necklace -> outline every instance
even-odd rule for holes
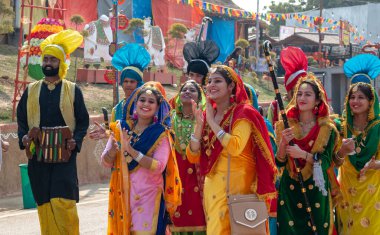
[[[148,126],[142,127],[138,127],[137,125],[132,129],[132,133],[133,131],[137,136],[138,134],[138,136],[142,134],[147,127]]]
[[[356,128],[355,126],[351,127],[350,125],[347,125],[352,135],[352,137],[355,143],[355,150],[356,154],[360,154],[361,150],[361,148],[365,148],[365,145],[366,137],[368,130],[373,126],[371,125],[369,126],[360,130],[356,130]]]
[[[311,129],[316,125],[316,121],[312,120],[312,121],[306,123],[304,122],[299,121],[299,125],[300,124],[303,135],[304,135],[308,134]]]
[[[354,131],[361,132],[363,131],[368,124],[368,122],[365,122],[365,123],[361,125],[357,125],[353,124],[353,127]]]
[[[192,119],[193,117],[193,113],[186,114],[182,113],[182,118],[185,119]]]
[[[47,86],[47,88],[51,91],[55,89],[57,84],[58,84],[62,81],[59,79],[53,82],[47,81],[45,78],[43,81]]]
[[[187,159],[186,158],[186,148],[189,142],[191,133],[193,132],[193,128],[195,121],[194,119],[186,118],[182,115],[181,119],[179,116],[181,116],[175,114],[174,117],[175,122],[174,122],[175,140],[175,147],[178,152],[181,153],[183,160]]]

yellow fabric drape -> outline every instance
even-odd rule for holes
[[[340,218],[339,229],[340,234],[345,234],[349,235],[358,234],[380,234],[380,188],[379,184],[380,174],[380,170],[368,170],[363,178],[358,179],[358,172],[347,158],[344,163],[340,168],[338,180],[339,180],[343,195],[343,200],[337,205],[338,215],[339,220]],[[380,158],[378,153],[376,159]]]
[[[130,191],[129,171],[124,157],[122,156],[121,151],[118,151],[115,160],[110,182],[109,196],[108,225],[107,234],[113,234],[128,235],[130,234],[131,222],[130,197],[129,195]],[[123,149],[123,145],[122,136],[120,125],[118,122],[111,122],[110,127],[114,134],[115,139],[122,143],[121,149]]]
[[[60,109],[65,122],[69,127],[71,131],[74,131],[75,127],[74,105],[75,93],[75,83],[66,80],[62,80],[62,84],[60,102]],[[40,110],[39,99],[40,95],[41,87],[43,80],[34,82],[28,85],[27,114],[28,112],[28,123],[29,129],[35,127],[39,128],[40,124]]]
[[[76,201],[62,198],[52,198],[49,202],[37,207],[40,225],[41,233],[43,235],[59,235],[63,234],[70,235],[79,235],[79,221],[76,204]]]

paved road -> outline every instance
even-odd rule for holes
[[[107,228],[108,189],[108,184],[96,184],[92,185],[87,185],[80,187],[80,201],[77,205],[80,222],[80,234],[102,235],[106,234]],[[12,197],[10,198],[0,199],[0,226],[2,235],[33,235],[40,234],[39,229],[39,224],[37,210],[35,209],[22,209],[22,197]]]

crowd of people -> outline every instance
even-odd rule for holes
[[[290,47],[281,50],[281,62],[286,72],[285,81],[288,98],[285,110],[281,110],[277,102],[272,102],[267,119],[258,110],[258,99],[254,88],[244,82],[232,66],[239,61],[240,49],[235,50],[224,65],[212,65],[219,54],[219,49],[212,41],[189,43],[184,46],[184,56],[188,63],[187,74],[189,79],[180,86],[177,94],[169,100],[162,85],[158,82],[143,83],[142,74],[150,61],[148,51],[136,44],[128,44],[113,54],[112,65],[121,72],[120,82],[125,96],[113,109],[109,131],[99,124],[89,134],[90,138],[108,140],[100,159],[103,167],[111,169],[108,208],[108,234],[231,234],[231,223],[227,197],[228,193],[241,195],[254,194],[265,203],[269,216],[266,221],[267,234],[338,234],[380,234],[380,191],[378,182],[380,177],[380,119],[378,96],[370,82],[380,74],[380,59],[371,55],[360,55],[349,60],[344,66],[344,71],[351,84],[346,97],[343,115],[337,118],[331,114],[325,90],[320,80],[307,70],[307,58],[300,48]],[[76,157],[89,124],[89,118],[79,86],[65,80],[67,69],[66,58],[82,41],[82,36],[75,31],[66,30],[48,37],[41,45],[44,79],[30,84],[21,99],[17,109],[18,131],[20,148],[31,152],[28,167],[33,194],[36,200],[41,230],[41,234],[80,234],[76,206],[78,199],[78,185],[76,167]],[[67,162],[49,163],[39,158],[38,144],[42,138],[34,133],[42,127],[68,126],[73,135],[65,144],[71,155]],[[285,113],[290,127],[286,128],[280,114]]]

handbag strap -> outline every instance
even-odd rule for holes
[[[226,193],[227,197],[229,196],[230,184],[230,168],[231,160],[231,156],[228,152],[227,150],[228,160],[227,176],[227,180]],[[233,133],[231,131],[231,130],[233,114],[233,112],[230,118],[229,127],[229,134]]]

